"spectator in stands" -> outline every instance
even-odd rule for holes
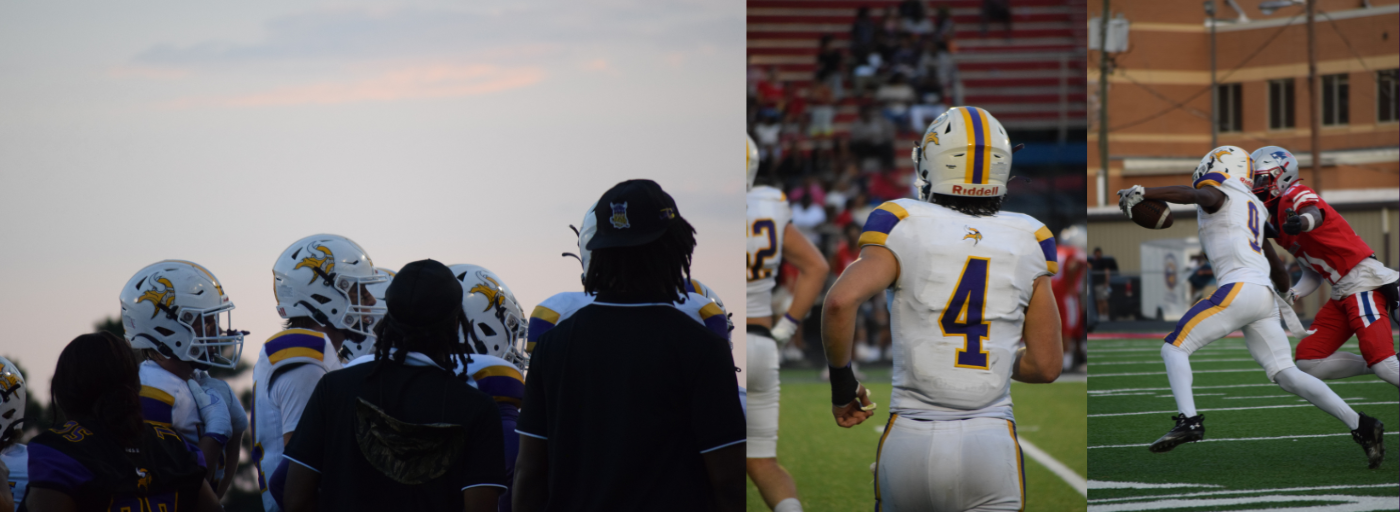
[[[996,22],[1000,22],[1005,24],[1005,37],[1011,40],[1012,32],[1012,16],[1009,0],[983,0],[982,7],[982,18],[981,31],[984,36],[987,32],[989,23]]]
[[[784,85],[780,78],[777,66],[771,66],[765,76],[757,83],[756,88],[757,96],[760,103],[764,107],[782,110],[785,97]]]
[[[896,135],[896,127],[885,117],[877,115],[873,106],[862,107],[859,118],[850,125],[850,148],[855,157],[862,159],[872,158],[877,160],[882,169],[894,169],[893,145]]]
[[[807,109],[809,116],[808,135],[814,138],[825,138],[833,135],[833,123],[836,107],[836,101],[835,94],[830,86],[822,81],[813,82]]]
[[[810,241],[815,245],[821,246],[817,228],[827,221],[826,211],[821,204],[814,202],[814,194],[807,192],[801,194],[799,204],[794,206],[792,210],[792,224]]]
[[[760,159],[768,165],[774,165],[781,156],[781,152],[778,147],[781,130],[781,125],[777,119],[776,113],[768,113],[763,115],[753,129],[753,135],[760,150]]]
[[[850,35],[850,51],[857,60],[864,60],[865,56],[872,51],[877,28],[875,21],[871,18],[869,8],[862,6],[857,9],[856,16],[853,22]]]
[[[938,86],[935,76],[925,76],[920,85],[919,90],[920,102],[910,107],[909,120],[909,126],[916,133],[922,133],[932,121],[949,109],[942,101],[941,87]]]
[[[1111,320],[1108,304],[1111,293],[1110,283],[1112,275],[1118,271],[1116,260],[1110,256],[1104,256],[1101,248],[1096,247],[1093,252],[1093,256],[1089,261],[1092,273],[1091,278],[1099,316],[1103,321]]]
[[[955,23],[952,17],[949,9],[945,4],[938,7],[934,23],[933,39],[938,42],[947,43],[951,42],[955,35]]]
[[[889,82],[883,85],[876,91],[874,99],[883,105],[883,115],[902,131],[908,130],[910,116],[909,108],[918,99],[913,87],[908,84],[903,74],[896,73]]]
[[[821,38],[817,59],[817,66],[814,77],[816,82],[825,83],[830,90],[834,100],[839,100],[843,95],[843,83],[845,68],[845,54],[833,44],[834,37],[830,34],[826,34]]]
[[[898,10],[899,14],[907,21],[916,21],[926,19],[926,8],[921,0],[903,0],[899,5]]]
[[[863,227],[871,214],[876,209],[877,205],[873,204],[868,193],[862,190],[854,197],[851,209],[851,219],[852,223]]]
[[[1189,272],[1188,282],[1191,287],[1191,292],[1190,299],[1193,303],[1199,298],[1209,293],[1208,286],[1212,291],[1216,282],[1215,275],[1207,257],[1204,252],[1200,252],[1192,256],[1193,267]]]

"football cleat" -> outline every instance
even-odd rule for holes
[[[1384,448],[1383,441],[1384,425],[1378,420],[1363,413],[1358,413],[1360,417],[1359,427],[1351,432],[1354,441],[1361,445],[1369,460],[1368,468],[1373,469],[1378,468],[1384,457]]]
[[[1204,439],[1203,414],[1188,418],[1183,414],[1179,414],[1171,418],[1176,421],[1176,425],[1166,434],[1149,446],[1150,451],[1156,453],[1164,453],[1183,443],[1200,441]]]

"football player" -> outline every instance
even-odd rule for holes
[[[525,352],[527,324],[522,308],[503,280],[493,272],[478,265],[458,264],[448,267],[461,284],[464,320],[459,334],[459,342],[465,345],[471,355],[464,369],[459,365],[454,372],[468,375],[478,388],[494,399],[499,410],[503,433],[514,433],[524,393],[524,371],[529,360]],[[519,435],[505,435],[504,440],[507,489],[499,496],[498,510],[505,512],[511,511],[511,493],[509,484],[513,484],[515,463],[519,450]]]
[[[1025,508],[1024,477],[1010,393],[1011,379],[1032,383],[1051,383],[1061,374],[1061,328],[1050,279],[1058,270],[1056,244],[1050,229],[1028,215],[1001,211],[1014,152],[1002,124],[981,107],[954,107],[933,121],[914,153],[918,199],[900,199],[884,203],[868,217],[860,240],[861,257],[849,266],[827,293],[823,309],[822,334],[831,377],[833,414],[839,426],[849,428],[866,420],[876,409],[865,388],[857,382],[849,363],[858,305],[879,293],[890,293],[893,362],[891,412],[877,451],[875,486],[876,509],[891,511],[967,510],[1021,510]],[[933,492],[929,489],[957,489],[961,492]]]
[[[285,330],[273,335],[260,350],[253,370],[254,384],[252,431],[255,443],[252,453],[258,472],[258,484],[266,512],[280,511],[279,501],[286,470],[283,452],[294,433],[302,412],[316,385],[324,374],[341,368],[340,352],[346,341],[363,342],[373,334],[371,330],[386,311],[374,298],[369,286],[388,280],[388,276],[376,272],[370,257],[358,244],[340,235],[318,234],[298,240],[285,249],[275,262],[273,268],[277,312],[285,321]]]
[[[146,359],[139,365],[142,411],[145,421],[176,431],[190,444],[198,447],[207,461],[208,476],[217,493],[226,491],[236,468],[241,437],[247,426],[244,411],[225,384],[204,371],[211,367],[233,369],[241,356],[244,333],[232,330],[229,318],[234,307],[218,279],[206,268],[189,261],[165,260],[140,269],[123,287],[119,297],[125,336],[133,349],[141,350]]]
[[[1085,361],[1086,356],[1084,343],[1086,338],[1085,311],[1082,306],[1084,278],[1084,272],[1088,265],[1086,253],[1087,237],[1084,227],[1077,225],[1062,229],[1057,245],[1057,260],[1059,264],[1059,271],[1052,278],[1052,286],[1060,314],[1064,352],[1062,371],[1070,371],[1077,361]]]
[[[1382,426],[1380,421],[1355,411],[1323,382],[1297,368],[1290,357],[1290,344],[1279,323],[1281,298],[1276,301],[1273,288],[1288,290],[1289,278],[1271,245],[1264,241],[1269,210],[1252,192],[1250,157],[1242,148],[1223,145],[1204,156],[1194,173],[1192,185],[1147,188],[1137,185],[1119,192],[1121,209],[1130,216],[1133,206],[1146,199],[1197,205],[1199,239],[1221,286],[1212,295],[1196,303],[1178,322],[1176,327],[1165,339],[1161,351],[1168,379],[1179,410],[1173,429],[1149,446],[1152,452],[1166,452],[1183,443],[1204,439],[1203,416],[1197,414],[1191,388],[1190,354],[1236,330],[1243,330],[1250,355],[1265,369],[1268,378],[1287,392],[1298,395],[1343,422],[1366,453],[1371,469],[1378,466],[1383,457]]]
[[[1313,331],[1296,346],[1296,364],[1300,369],[1321,379],[1339,379],[1372,372],[1393,385],[1400,386],[1400,370],[1393,344],[1390,316],[1395,314],[1398,295],[1396,289],[1400,274],[1376,260],[1374,253],[1341,216],[1314,191],[1299,182],[1297,161],[1291,153],[1277,146],[1258,148],[1251,156],[1254,193],[1264,201],[1269,213],[1269,222],[1277,236],[1274,241],[1298,260],[1303,273],[1299,281],[1289,288],[1286,297],[1289,304],[1314,292],[1325,278],[1331,286],[1331,296],[1318,312],[1311,326]],[[1354,334],[1359,340],[1361,355],[1337,350]]]
[[[344,367],[351,366],[353,362],[368,356],[364,361],[372,361],[376,346],[376,336],[372,333],[363,337],[348,337],[342,342],[339,354],[340,359]],[[396,272],[391,269],[380,267],[374,267],[374,271],[386,279],[378,282],[365,285],[377,304],[383,304],[384,295]]]
[[[28,453],[26,445],[18,443],[23,434],[25,409],[27,401],[27,383],[16,365],[4,357],[0,357],[0,469],[8,469],[8,474],[0,476],[0,480],[8,483],[5,487],[0,489],[0,511],[13,510],[23,501],[28,481]]]
[[[820,293],[829,272],[828,262],[814,245],[791,224],[792,212],[785,195],[771,186],[754,186],[759,161],[756,143],[746,135],[747,211],[747,326],[747,423],[748,433],[746,470],[768,506],[778,512],[797,512],[802,510],[793,478],[776,460],[780,392],[779,373],[780,349],[795,333]],[[778,268],[784,260],[799,269],[791,303],[775,326],[772,295]]]

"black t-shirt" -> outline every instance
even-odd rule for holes
[[[505,471],[501,424],[495,403],[489,396],[466,384],[447,371],[434,366],[407,366],[385,361],[378,374],[367,378],[379,362],[371,362],[328,373],[317,385],[306,406],[297,429],[284,454],[293,464],[299,463],[320,473],[320,510],[412,510],[417,511],[462,510],[462,491],[468,487],[489,486],[504,490]],[[388,439],[401,449],[391,454],[362,445],[368,439]],[[365,404],[380,409],[391,421],[368,411]],[[392,427],[412,424],[401,431]],[[395,477],[380,470],[386,467]],[[365,454],[378,460],[374,463]]]
[[[656,510],[659,504],[676,511],[713,509],[712,492],[701,454],[746,441],[746,430],[729,343],[666,302],[648,298],[601,293],[594,304],[583,308],[542,336],[533,350],[524,401],[517,428],[520,434],[548,440],[550,511]]]
[[[1104,270],[1108,270],[1115,273],[1119,270],[1115,259],[1110,256],[1103,256],[1102,258],[1090,258],[1092,285],[1100,285],[1107,284],[1104,274]]]
[[[199,492],[203,484],[205,473],[201,458],[177,433],[169,428],[143,423],[139,450],[131,451],[119,445],[94,424],[69,421],[63,425],[43,432],[30,441],[28,448],[29,489],[46,488],[66,494],[76,502],[78,511],[195,510]],[[27,504],[19,509],[28,510]]]

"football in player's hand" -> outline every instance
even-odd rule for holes
[[[1161,200],[1145,199],[1132,207],[1132,220],[1140,226],[1151,229],[1164,229],[1169,227],[1173,224],[1173,220],[1170,209],[1167,203]]]

